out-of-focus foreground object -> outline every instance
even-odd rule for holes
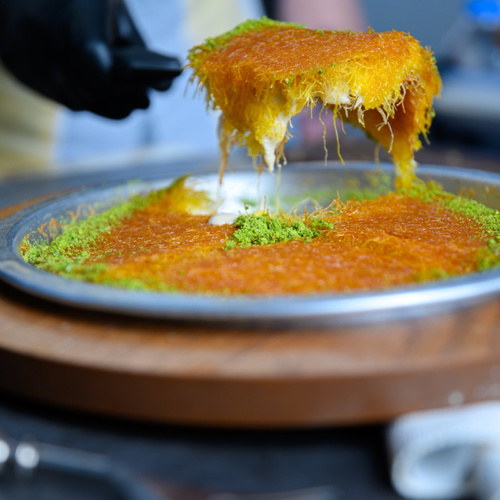
[[[135,109],[144,109],[149,105],[148,88],[163,90],[169,88],[171,80],[180,74],[181,68],[177,59],[152,52],[147,49],[126,8],[123,1],[80,0],[22,0],[15,2],[1,0],[0,5],[0,54],[5,65],[20,81],[45,96],[74,110],[86,110],[109,118],[118,119],[126,117]]]

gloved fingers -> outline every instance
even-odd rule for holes
[[[166,90],[181,71],[180,63],[174,58],[148,51],[122,0],[0,0],[0,53],[5,64],[20,81],[49,98],[75,110],[87,110],[111,118],[119,118],[129,115],[135,108],[144,109],[149,105],[148,89]],[[118,54],[114,51],[126,51]]]
[[[112,119],[122,119],[128,117],[135,109],[146,109],[150,103],[146,89],[132,94],[123,96],[119,99],[115,97],[106,99],[102,96],[89,106],[88,110],[101,116]]]
[[[117,119],[126,117],[135,109],[145,109],[149,106],[148,89],[142,85],[114,85],[107,81],[97,78],[85,78],[81,77],[82,70],[75,72],[67,72],[57,66],[45,68],[45,72],[50,71],[49,79],[38,82],[38,90],[43,94],[57,101],[70,109],[77,111],[88,110],[104,117]]]
[[[73,38],[77,55],[70,58],[71,69],[70,78],[74,81],[73,86],[78,97],[73,98],[74,103],[79,100],[80,108],[90,110],[104,116],[129,114],[134,108],[145,109],[149,104],[147,89],[166,90],[170,88],[172,79],[180,74],[181,68],[178,59],[148,51],[128,13],[125,4],[120,0],[103,0],[97,1],[75,0],[88,15],[99,17],[86,35],[79,23],[82,19],[74,19]],[[115,24],[118,31],[114,35],[110,34],[110,26]],[[120,110],[107,110],[111,103]],[[82,18],[86,22],[91,22],[91,18]],[[101,96],[108,96],[103,104]],[[86,2],[85,7],[81,6],[81,2]],[[103,17],[107,17],[107,23],[103,21]]]
[[[94,95],[90,100],[85,92],[83,96],[77,92],[69,92],[61,93],[63,103],[69,108],[76,111],[86,110],[104,117],[112,119],[121,119],[127,117],[136,109],[146,109],[150,103],[146,89],[141,89],[129,94],[124,93],[120,95],[105,93],[104,92],[98,95]]]
[[[116,88],[112,86],[102,85],[99,89],[95,86],[91,89],[83,82],[79,79],[75,77],[69,85],[65,85],[58,90],[59,101],[70,109],[77,111],[86,110],[107,118],[118,119],[124,118],[130,114],[135,109],[146,109],[150,104],[147,88],[134,86]]]
[[[170,87],[172,79],[181,72],[180,64],[177,59],[150,52],[146,48],[134,47],[126,47],[109,52],[106,46],[97,43],[87,46],[86,50],[95,51],[95,55],[88,55],[87,60],[97,61],[101,58],[110,57],[113,70],[104,79],[90,69],[89,65],[80,65],[82,59],[73,59],[73,70],[68,75],[68,83],[65,89],[61,89],[59,101],[74,110],[86,109],[103,116],[110,117],[126,116],[134,109],[146,109],[150,103],[147,94],[147,88],[154,88],[158,90],[165,90]]]
[[[84,78],[88,77],[92,79],[99,78],[106,79],[110,73],[112,65],[112,58],[110,52],[110,19],[112,7],[111,0],[72,0],[69,14],[68,25],[68,45],[66,49],[67,62],[73,67],[73,71],[81,71]]]
[[[111,15],[114,27],[113,46],[113,60],[112,77],[115,82],[127,82],[134,85],[142,85],[161,91],[169,90],[173,79],[181,74],[182,69],[178,59],[148,50],[131,16],[124,0],[111,0],[112,4]]]
[[[157,90],[167,90],[170,86],[172,81],[175,77],[179,76],[182,70],[180,63],[176,58],[150,51],[145,48],[137,47],[121,47],[113,49],[113,65],[112,78],[114,83],[118,85],[131,85],[151,87]]]
[[[110,19],[112,8],[112,0],[71,0],[68,15],[68,25],[70,36],[70,42],[73,47],[83,47],[89,42],[101,42],[107,44],[111,43],[110,36]]]
[[[152,88],[159,90],[167,90],[171,85],[172,80],[181,73],[181,67],[179,61],[175,58],[149,51],[145,48],[136,46],[115,48],[111,51],[103,43],[87,44],[86,51],[86,58],[89,64],[81,65],[81,60],[75,58],[72,74],[75,75],[73,86],[76,87],[83,103],[93,102],[95,95],[109,94],[111,96],[132,96],[143,93],[141,89]],[[90,60],[97,64],[102,60],[102,67],[110,65],[111,69],[104,79],[97,72],[91,71]]]
[[[111,0],[112,4],[110,17],[112,34],[111,41],[115,46],[134,46],[145,47],[144,41],[130,15],[128,8],[123,0]]]

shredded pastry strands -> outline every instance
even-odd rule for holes
[[[39,268],[69,278],[129,289],[216,295],[278,295],[312,293],[339,293],[380,290],[489,269],[500,266],[500,213],[473,201],[446,193],[434,185],[424,185],[379,196],[371,200],[334,200],[327,208],[295,216],[246,214],[237,218],[234,224],[208,225],[209,214],[201,215],[191,201],[204,198],[181,179],[169,188],[128,202],[85,220],[68,224],[53,241],[24,241],[21,250],[25,260]]]
[[[335,116],[361,127],[371,137],[381,144],[394,158],[397,187],[409,187],[414,179],[414,153],[422,146],[420,136],[426,136],[434,114],[431,101],[440,93],[441,81],[432,53],[408,34],[396,31],[377,33],[372,31],[356,33],[307,29],[303,26],[264,19],[246,21],[230,32],[209,40],[189,51],[189,66],[193,71],[192,79],[205,91],[209,105],[222,111],[219,127],[222,178],[230,150],[236,145],[246,146],[250,155],[255,158],[262,155],[270,171],[281,160],[284,146],[288,138],[291,119],[304,108],[318,104],[332,110]]]

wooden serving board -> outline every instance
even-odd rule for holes
[[[454,312],[408,320],[347,327],[299,329],[225,327],[198,323],[146,320],[73,309],[32,297],[0,283],[0,390],[58,406],[124,418],[193,425],[236,427],[298,427],[381,422],[411,411],[500,398],[500,299]],[[3,218],[19,207],[0,212]]]

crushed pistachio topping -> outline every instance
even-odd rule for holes
[[[479,270],[484,270],[500,266],[500,211],[488,207],[473,199],[454,195],[445,191],[438,183],[432,181],[428,183],[416,183],[410,188],[400,190],[401,194],[406,194],[409,196],[417,197],[425,201],[438,203],[444,208],[473,220],[480,225],[488,236],[488,248],[482,251],[479,264]]]
[[[301,255],[323,256],[325,262],[337,253],[351,256],[358,252],[371,251],[391,242],[395,235],[386,231],[381,238],[370,236],[372,229],[365,215],[376,213],[380,223],[386,220],[391,201],[416,198],[421,211],[429,209],[430,218],[439,222],[428,225],[432,234],[434,227],[444,227],[440,222],[445,216],[461,229],[467,252],[472,247],[469,267],[459,274],[500,267],[500,212],[464,196],[457,196],[445,191],[436,183],[416,183],[410,188],[384,194],[373,200],[363,191],[364,199],[342,202],[339,194],[330,206],[308,213],[305,208],[302,215],[292,214],[249,213],[236,218],[233,224],[208,225],[208,215],[192,213],[210,203],[209,196],[186,185],[184,177],[166,189],[135,197],[87,219],[68,223],[59,221],[63,231],[52,240],[25,239],[20,250],[24,260],[40,269],[68,278],[135,290],[154,290],[173,293],[185,290],[185,282],[191,279],[195,288],[200,278],[213,275],[213,269],[225,262],[231,262],[229,277],[240,271],[236,262],[248,260],[252,277],[263,255],[271,256],[300,248]],[[450,278],[457,275],[453,268],[441,268],[440,260],[436,260],[436,265],[424,268],[413,280],[424,281]],[[118,244],[125,227],[138,228],[125,240],[131,244]],[[259,252],[249,246],[277,245]],[[171,268],[170,278],[162,280],[159,275]],[[371,272],[371,259],[361,259],[360,263],[367,262],[367,273]],[[325,199],[331,199],[332,193],[318,192]],[[194,269],[195,253],[199,258],[199,267]],[[376,204],[378,212],[370,212],[370,204]],[[421,239],[416,242],[425,249],[426,241]],[[135,274],[134,267],[141,268],[144,274]],[[367,242],[356,247],[355,239]],[[387,257],[387,248],[380,254],[382,259]],[[354,231],[349,224],[359,224]],[[381,187],[373,186],[376,195]],[[278,245],[287,242],[295,242],[290,245]]]
[[[294,240],[300,240],[307,242],[320,235],[320,229],[333,229],[333,224],[327,222],[322,219],[316,218],[310,218],[307,225],[305,221],[285,216],[272,216],[268,213],[258,215],[254,214],[241,215],[235,219],[234,225],[237,229],[233,235],[226,243],[226,250],[232,249],[238,246],[243,248],[253,246],[264,245]]]

